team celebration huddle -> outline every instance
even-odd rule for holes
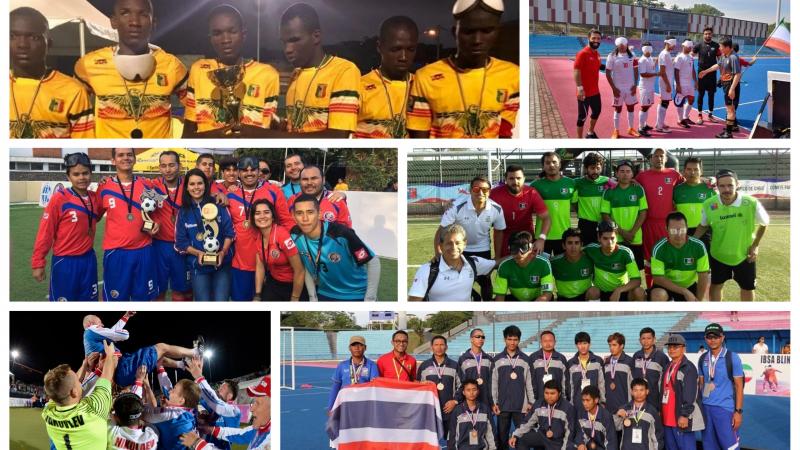
[[[415,57],[422,33],[413,19],[404,15],[386,18],[379,26],[377,51],[381,65],[363,73],[355,63],[327,52],[323,47],[324,32],[336,25],[321,23],[317,10],[305,3],[292,4],[279,19],[279,35],[261,40],[281,39],[284,57],[293,68],[284,75],[291,80],[283,91],[280,72],[271,65],[246,57],[242,49],[249,35],[242,14],[235,7],[220,2],[207,13],[208,38],[214,54],[196,61],[187,69],[178,57],[151,43],[156,20],[151,0],[114,0],[109,23],[118,36],[118,43],[88,53],[76,61],[72,76],[46,66],[48,48],[52,45],[47,18],[34,8],[24,7],[10,11],[11,104],[10,133],[12,138],[372,138],[512,138],[519,106],[519,66],[489,55],[500,35],[501,18],[505,9],[504,0],[458,0],[447,4],[452,8],[452,23],[456,44],[455,54],[429,61],[415,72]]]
[[[562,154],[546,151],[541,157],[542,174],[528,185],[522,165],[506,165],[504,183],[494,187],[484,176],[477,176],[469,183],[469,195],[455,199],[442,216],[433,241],[433,258],[418,268],[408,294],[409,300],[444,301],[533,301],[645,301],[721,301],[724,283],[732,279],[739,287],[741,301],[753,301],[756,287],[756,264],[760,244],[769,223],[768,213],[756,198],[739,191],[740,181],[736,171],[722,168],[711,177],[703,177],[703,160],[695,155],[684,158],[682,172],[665,166],[670,155],[662,148],[640,151],[648,157],[649,168],[639,167],[629,159],[607,161],[596,152],[582,153],[582,177],[572,179],[562,173]],[[613,165],[613,178],[602,175],[606,164]]]
[[[183,167],[180,155],[171,149],[158,154],[159,176],[150,178],[133,173],[138,153],[132,148],[112,148],[110,158],[116,173],[90,188],[93,164],[87,153],[68,153],[63,160],[70,187],[55,189],[42,215],[31,260],[34,279],[44,282],[46,258],[52,250],[49,278],[51,301],[130,301],[165,300],[169,290],[172,301],[257,301],[376,300],[380,274],[380,260],[353,230],[345,191],[327,191],[324,169],[304,162],[300,154],[289,154],[283,162],[287,181],[283,186],[269,179],[271,172],[268,162],[255,156],[218,156],[208,153],[198,155],[193,168]],[[98,283],[98,266],[94,248],[95,234],[102,219],[106,219],[102,241],[102,282]],[[221,179],[214,177],[218,167]]]

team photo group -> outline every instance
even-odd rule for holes
[[[272,150],[242,149],[221,154],[201,150],[194,152],[183,149],[151,149],[148,153],[153,165],[137,172],[137,154],[144,155],[143,149],[113,148],[105,152],[90,150],[108,161],[115,172],[92,176],[94,165],[86,152],[64,150],[63,165],[67,183],[56,183],[41,214],[30,263],[34,280],[41,283],[49,282],[49,301],[126,301],[130,300],[215,301],[274,301],[377,300],[381,273],[381,259],[354,229],[354,224],[377,245],[390,238],[394,220],[383,215],[381,206],[352,218],[348,203],[363,212],[363,204],[372,201],[395,205],[396,150]],[[362,173],[347,165],[347,160],[377,161]],[[99,268],[95,239],[102,240],[102,262]],[[326,174],[337,174],[338,181],[326,181]],[[18,291],[16,300],[33,300]],[[324,161],[328,154],[336,155],[336,161]],[[385,286],[384,297],[390,292],[396,287]],[[284,183],[270,180],[272,173]],[[357,192],[377,189],[389,192]],[[359,176],[369,170],[370,178]]]
[[[63,16],[25,6],[11,10],[10,137],[14,138],[511,138],[519,105],[518,4],[501,0],[461,0],[437,3],[435,12],[425,2],[398,9],[419,17],[381,15],[383,7],[399,10],[388,2],[369,4],[364,21],[375,26],[359,35],[348,31],[350,26],[323,1],[294,3],[266,18],[253,11],[257,25],[234,5],[210,1],[200,12],[193,4],[188,15],[157,18],[154,11],[164,2],[145,0],[115,0],[107,18],[87,31],[106,30],[106,46],[76,57],[73,67],[63,67],[63,72],[48,65],[48,48],[53,46],[48,19]],[[187,48],[183,41],[157,34],[156,24],[169,27],[183,26],[186,19],[207,30],[207,43]],[[247,50],[277,47],[263,63]],[[275,36],[261,32],[262,20],[280,24]],[[250,11],[253,2],[233,2]],[[353,55],[353,62],[336,54]],[[510,62],[496,55],[513,55]],[[423,45],[426,37],[436,44]],[[172,47],[185,54],[170,53]],[[363,8],[351,1],[350,8]],[[207,54],[197,54],[207,47]]]
[[[494,300],[623,301],[721,301],[725,284],[736,284],[727,288],[727,300],[752,301],[755,297],[759,251],[771,218],[756,195],[772,190],[751,191],[751,173],[744,179],[722,161],[744,168],[748,161],[764,161],[757,156],[734,155],[725,160],[715,155],[712,160],[715,171],[709,174],[699,153],[682,153],[680,159],[661,148],[634,151],[607,151],[608,160],[598,152],[566,149],[533,154],[525,159],[507,161],[493,173],[503,181],[496,184],[482,174],[451,188],[434,187],[420,203],[442,202],[443,211],[433,236],[432,251],[416,250],[428,259],[417,268],[408,292],[409,300],[444,301]],[[428,244],[409,229],[409,252]],[[788,283],[788,274],[776,269],[784,283]],[[410,187],[419,199],[422,187]]]

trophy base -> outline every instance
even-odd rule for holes
[[[219,254],[205,253],[201,259],[201,264],[207,266],[217,266],[219,261]]]
[[[156,223],[150,220],[145,220],[142,227],[141,231],[147,232],[151,232],[154,228],[155,224]]]

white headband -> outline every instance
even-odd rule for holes
[[[627,45],[628,43],[627,39],[624,37],[618,37],[615,41],[615,45],[618,46],[623,45]]]
[[[674,38],[666,40],[665,41],[666,43],[672,46],[678,45],[677,44],[677,40]]]
[[[471,8],[479,2],[498,12],[504,12],[504,4],[503,0],[456,0],[453,7],[453,15],[457,16]]]
[[[683,48],[684,47],[692,48],[693,46],[693,41],[686,39],[682,44]]]
[[[648,52],[652,53],[653,49],[653,47],[651,46],[643,46],[642,49],[643,52]]]

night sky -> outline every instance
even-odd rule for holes
[[[125,328],[130,332],[130,339],[119,343],[118,347],[124,353],[135,351],[142,347],[162,343],[190,347],[198,333],[204,336],[207,348],[214,352],[211,360],[212,382],[252,373],[269,367],[269,313],[260,311],[234,312],[205,311],[201,312],[143,311],[131,318]],[[10,350],[17,350],[20,354],[12,370],[18,380],[41,385],[44,372],[62,363],[69,363],[74,370],[79,367],[83,359],[83,337],[82,320],[85,315],[91,313],[98,315],[106,327],[112,327],[124,312],[10,312]],[[204,375],[209,378],[209,365],[207,360],[204,366]],[[26,370],[21,364],[42,372],[41,374]],[[190,377],[189,372],[179,371],[186,377]]]

